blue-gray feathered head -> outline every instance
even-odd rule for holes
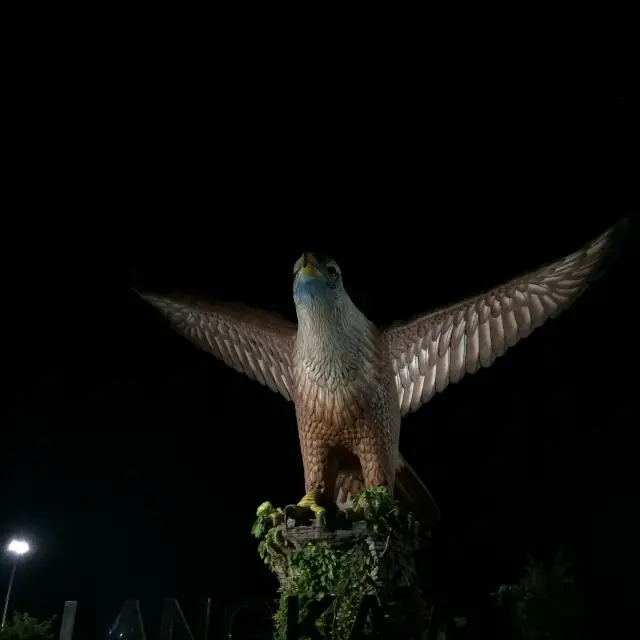
[[[340,270],[336,262],[327,256],[311,253],[303,253],[294,266],[294,275],[293,292],[296,305],[318,304],[330,304],[336,301],[344,292]]]

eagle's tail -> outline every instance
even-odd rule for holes
[[[440,519],[440,512],[434,499],[427,487],[403,456],[399,455],[396,471],[394,491],[395,497],[409,509],[420,523],[423,530],[432,532]]]
[[[416,519],[420,522],[424,531],[433,531],[440,518],[439,510],[435,501],[426,486],[403,456],[399,455],[396,470],[394,490],[395,497],[411,511]],[[346,506],[364,488],[364,484],[361,470],[340,470],[338,474],[336,485],[336,494],[335,499],[339,507]]]

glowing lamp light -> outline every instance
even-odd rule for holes
[[[29,551],[30,547],[26,541],[14,539],[8,544],[7,550],[11,553],[18,555],[24,555]]]
[[[0,629],[4,629],[14,580],[17,565],[19,565],[18,558],[28,553],[30,549],[30,545],[26,541],[19,539],[12,539],[6,547],[7,552],[13,554],[15,558],[12,564],[11,576],[10,577],[3,611],[0,623]]]

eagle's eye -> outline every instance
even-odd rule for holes
[[[337,279],[339,275],[338,271],[335,267],[331,266],[328,266],[327,269],[328,274],[334,279]]]

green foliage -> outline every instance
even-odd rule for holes
[[[369,533],[376,535],[389,535],[396,526],[407,529],[412,528],[414,521],[412,515],[401,509],[400,505],[391,495],[387,487],[376,487],[362,491],[355,500],[354,510],[363,514]]]
[[[579,637],[580,631],[576,622],[579,618],[579,602],[574,580],[569,571],[570,566],[564,559],[561,551],[558,551],[552,561],[547,563],[536,563],[529,554],[524,577],[515,585],[503,585],[491,595],[499,606],[512,614],[514,626],[519,638],[523,640],[531,640],[541,638],[549,639]]]
[[[375,577],[380,557],[375,553],[375,542],[388,542],[389,536],[395,531],[409,530],[413,523],[411,516],[402,512],[386,487],[380,487],[363,491],[355,500],[354,510],[365,523],[369,536],[350,547],[334,548],[326,542],[310,543],[302,549],[294,550],[283,537],[281,527],[267,528],[274,515],[281,512],[268,503],[263,503],[258,511],[258,518],[251,532],[260,540],[258,549],[260,555],[271,570],[279,575],[281,584],[279,608],[274,617],[276,630],[275,639],[280,640],[285,634],[288,596],[299,596],[299,611],[301,616],[305,615],[311,602],[320,600],[326,595],[334,596],[334,602],[319,619],[317,625],[320,632],[336,640],[348,638],[363,596],[375,590]]]
[[[283,520],[283,513],[282,509],[277,509],[268,501],[261,504],[256,511],[257,518],[252,528],[252,534],[257,538],[261,538],[270,526]]]
[[[0,640],[52,640],[53,636],[53,626],[57,616],[54,616],[41,622],[27,613],[14,612],[11,620],[6,623],[4,628],[0,630]]]

